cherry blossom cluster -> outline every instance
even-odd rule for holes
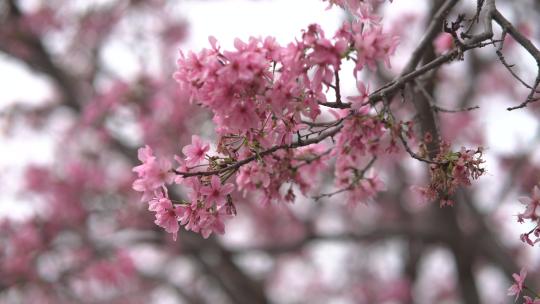
[[[381,1],[330,1],[352,12],[354,20],[345,22],[332,37],[328,37],[319,25],[313,23],[302,34],[301,38],[282,47],[273,37],[259,38],[251,37],[247,42],[236,38],[233,50],[223,50],[214,37],[209,38],[211,48],[198,52],[180,52],[177,72],[173,75],[183,91],[188,92],[191,101],[212,111],[218,137],[215,150],[210,151],[210,144],[193,135],[191,144],[182,149],[183,156],[175,155],[176,167],[168,160],[156,157],[149,146],[138,150],[142,165],[133,168],[139,177],[133,184],[134,189],[143,193],[142,200],[149,203],[149,209],[155,213],[155,223],[173,235],[175,239],[180,226],[208,237],[212,233],[224,233],[223,219],[236,214],[233,198],[235,189],[245,197],[252,195],[265,206],[273,202],[294,202],[296,186],[305,196],[316,190],[317,181],[324,169],[333,165],[336,191],[313,196],[318,199],[346,192],[350,205],[369,201],[384,188],[384,182],[370,169],[377,156],[397,150],[396,143],[398,138],[406,144],[403,132],[410,140],[413,136],[412,123],[396,122],[387,100],[382,107],[370,101],[369,85],[359,78],[364,67],[376,71],[378,62],[390,66],[390,58],[399,42],[396,37],[383,32],[380,17],[374,14],[374,5]],[[431,182],[427,188],[419,188],[423,196],[431,201],[441,197],[441,205],[452,205],[450,198],[458,186],[466,186],[484,173],[481,149],[453,152],[445,145],[436,158],[427,162],[431,163]],[[345,60],[354,64],[353,76],[356,80],[358,94],[342,97],[340,86],[340,69]],[[167,187],[177,183],[188,194],[186,198],[172,198]],[[330,112],[336,120],[321,123],[321,113]],[[330,100],[330,90],[335,92],[335,100]]]
[[[332,154],[336,156],[335,173],[336,185],[339,189],[348,189],[348,200],[349,204],[355,204],[359,202],[365,202],[374,197],[374,195],[384,189],[384,185],[377,175],[369,177],[364,176],[367,167],[363,166],[365,159],[371,155],[377,155],[382,153],[381,144],[381,140],[388,130],[383,120],[376,116],[369,115],[369,108],[364,106],[353,116],[344,123],[341,131],[336,140],[336,145]],[[361,89],[360,93],[363,94]]]
[[[426,187],[415,187],[422,197],[428,201],[432,201],[440,199],[440,206],[453,206],[454,202],[450,198],[459,186],[471,186],[471,180],[477,179],[486,172],[482,165],[485,161],[482,159],[483,153],[481,148],[474,150],[463,148],[458,152],[452,152],[447,145],[443,144],[441,151],[430,164],[430,184]]]
[[[175,240],[180,224],[185,225],[186,229],[200,233],[206,238],[213,232],[224,233],[224,226],[222,220],[227,209],[223,206],[228,202],[227,197],[233,190],[233,185],[229,183],[222,185],[219,177],[215,175],[204,179],[197,177],[183,178],[175,175],[171,162],[154,156],[151,148],[147,146],[140,149],[138,157],[143,163],[133,169],[140,177],[132,184],[135,190],[143,192],[142,200],[149,201],[149,210],[155,212],[155,224],[163,228],[168,232],[173,234]],[[205,158],[205,154],[210,145],[202,142],[197,136],[193,136],[193,143],[183,148],[183,152],[187,155],[186,160],[176,159],[182,164],[180,169],[186,168],[186,164],[197,165]],[[190,188],[189,202],[185,201],[174,201],[169,198],[167,186],[173,183],[178,183]]]
[[[357,20],[352,22],[346,22],[332,39],[327,38],[319,25],[315,24],[309,26],[302,36],[302,40],[291,43],[284,47],[279,45],[274,38],[250,38],[247,43],[237,39],[234,44],[236,51],[222,51],[213,37],[209,38],[213,49],[205,49],[198,54],[191,52],[186,55],[181,53],[175,78],[183,89],[191,93],[192,98],[202,105],[212,110],[219,135],[232,134],[245,137],[250,143],[256,142],[266,148],[291,141],[293,135],[298,129],[302,116],[315,120],[321,112],[319,104],[328,101],[323,89],[334,88],[338,90],[338,73],[343,59],[355,60],[357,72],[366,66],[376,70],[376,61],[383,61],[389,64],[389,57],[393,54],[398,41],[395,37],[383,33],[380,26],[366,26],[364,22]]]
[[[143,164],[133,169],[139,176],[133,185],[134,190],[143,192],[143,201],[149,202],[149,208],[156,213],[155,223],[176,236],[179,225],[208,237],[212,232],[224,233],[222,218],[236,213],[232,200],[234,184],[226,182],[236,174],[236,187],[244,196],[254,192],[264,205],[274,201],[293,201],[295,196],[293,185],[297,186],[303,194],[308,194],[317,185],[316,181],[331,157],[336,157],[336,188],[350,191],[350,200],[364,201],[372,197],[383,188],[382,181],[375,175],[365,178],[363,170],[358,168],[368,156],[378,151],[378,141],[386,131],[383,122],[371,114],[368,105],[368,87],[358,80],[359,96],[349,96],[351,110],[347,116],[335,113],[336,121],[325,123],[315,122],[329,102],[327,92],[331,89],[337,93],[335,103],[342,104],[339,81],[339,71],[344,60],[355,62],[354,77],[365,67],[375,71],[377,61],[390,65],[389,58],[394,52],[399,39],[382,31],[379,17],[374,15],[371,1],[357,7],[355,20],[345,23],[332,38],[328,37],[319,25],[313,23],[303,33],[301,39],[284,46],[279,45],[273,37],[251,38],[246,42],[236,38],[233,51],[222,50],[215,38],[210,37],[211,48],[197,53],[180,53],[179,67],[174,76],[183,91],[189,92],[191,100],[212,111],[218,137],[216,152],[210,153],[210,145],[194,135],[191,144],[181,149],[185,157],[175,156],[178,167],[174,169],[169,161],[158,159],[149,146],[139,150],[139,158]],[[188,192],[187,199],[171,200],[167,187],[174,183],[182,185]],[[336,135],[335,149],[330,149],[326,141]]]
[[[524,242],[532,246],[540,241],[540,190],[538,186],[534,186],[531,197],[524,196],[519,198],[519,201],[525,206],[525,210],[521,213],[517,215],[518,221],[519,223],[523,223],[527,220],[534,223],[534,228],[529,231],[525,233],[521,234],[520,239]],[[531,240],[531,236],[533,236],[535,240]]]

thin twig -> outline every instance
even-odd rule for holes
[[[184,177],[197,176],[206,176],[217,175],[224,172],[231,170],[236,170],[242,166],[247,164],[259,158],[273,153],[279,150],[286,149],[292,149],[304,146],[306,146],[323,141],[325,139],[333,136],[337,134],[341,129],[343,125],[339,125],[332,130],[331,131],[323,132],[318,137],[290,144],[275,146],[271,148],[258,153],[252,156],[237,162],[232,165],[219,169],[207,171],[199,172],[182,172],[174,169],[172,170],[175,174],[180,175]]]
[[[336,102],[337,104],[341,104],[342,102],[341,98],[340,85],[339,72],[336,68],[334,72],[335,78],[335,88],[334,88],[336,96]]]
[[[342,193],[351,190],[355,187],[359,180],[363,179],[366,172],[375,162],[377,158],[375,155],[368,163],[359,173],[354,179],[352,183],[346,187],[335,191],[334,192],[321,194],[313,197],[314,200],[317,201],[323,198],[327,197],[331,197],[340,193]]]
[[[420,91],[429,102],[431,107],[433,111],[438,112],[451,113],[455,113],[471,111],[480,108],[479,106],[475,106],[459,109],[448,109],[438,106],[432,96],[427,92],[425,88],[419,81],[415,81],[415,83]]]
[[[528,89],[533,90],[533,87],[529,85],[514,72],[512,68],[515,65],[512,65],[508,64],[502,52],[502,49],[504,45],[504,41],[506,37],[507,33],[507,31],[504,27],[501,35],[500,44],[496,51],[496,53],[503,66],[505,66],[512,76]],[[540,92],[540,91],[536,91],[537,93]]]

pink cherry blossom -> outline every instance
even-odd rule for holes
[[[370,200],[374,198],[376,194],[384,190],[385,186],[384,184],[376,174],[372,177],[360,180],[356,185],[353,185],[351,191],[348,192],[348,198],[347,202],[349,207],[354,207],[361,203],[366,203]]]
[[[360,110],[361,108],[368,109],[366,106],[369,101],[369,85],[366,86],[362,81],[357,81],[356,85],[359,93],[361,95],[348,97],[348,98],[351,102],[351,108],[356,110]]]
[[[453,47],[453,38],[451,34],[447,33],[440,33],[434,41],[434,45],[436,53],[441,54],[449,50]]]
[[[225,227],[223,222],[224,218],[228,217],[227,208],[221,207],[214,210],[201,209],[193,206],[187,207],[181,215],[179,219],[181,225],[184,225],[185,229],[201,234],[204,238],[208,238],[212,233],[225,234]]]
[[[200,199],[201,201],[202,199],[202,193],[201,191],[203,187],[200,178],[196,177],[190,177],[192,178],[187,178],[184,183],[184,185],[188,187],[188,197],[193,207],[196,207]]]
[[[201,216],[201,221],[200,232],[203,237],[207,238],[213,233],[221,234],[221,235],[225,233],[225,227],[223,221],[224,218],[228,216],[226,212],[226,208],[220,208],[216,211],[206,212]]]
[[[169,198],[163,196],[159,197],[159,196],[149,202],[149,210],[156,212],[155,217],[155,224],[165,229],[166,232],[173,234],[173,240],[177,240],[177,233],[179,229],[179,218],[183,215],[184,211],[181,207],[175,207]]]
[[[508,290],[508,295],[516,295],[516,300],[522,291],[524,287],[523,285],[527,274],[527,271],[523,268],[522,268],[519,274],[514,273],[512,276],[515,282],[514,283]]]
[[[370,70],[376,70],[376,60],[383,60],[387,66],[390,67],[389,57],[394,54],[396,47],[400,40],[396,37],[383,33],[381,27],[374,27],[367,30],[360,32],[353,33],[354,39],[354,45],[358,52],[357,64],[355,70],[361,70],[366,64]]]
[[[540,190],[538,186],[534,186],[532,193],[532,197],[520,197],[519,200],[522,204],[526,206],[524,212],[518,215],[519,222],[525,219],[529,219],[534,221],[540,218],[540,209],[538,208],[540,205]]]
[[[228,110],[224,119],[224,124],[227,124],[230,129],[234,130],[238,130],[242,131],[257,127],[260,120],[257,114],[253,105],[248,102],[238,102]]]
[[[379,26],[382,18],[374,13],[373,7],[371,4],[367,3],[360,3],[358,4],[358,8],[356,11],[356,15],[358,16],[358,20],[364,24],[369,27],[374,26]]]
[[[186,166],[195,166],[202,162],[205,158],[206,154],[210,148],[209,144],[202,141],[199,136],[193,134],[192,139],[192,144],[184,147],[182,151],[186,157]]]
[[[210,185],[204,187],[199,191],[204,195],[206,195],[206,199],[207,203],[215,203],[219,207],[223,206],[226,202],[227,195],[231,193],[234,189],[234,185],[230,183],[226,183],[222,185],[219,177],[215,175],[211,178]]]
[[[153,151],[148,145],[143,148],[140,148],[138,152],[138,157],[142,164],[132,169],[138,174],[138,179],[133,182],[133,189],[137,191],[144,192],[142,200],[148,200],[152,195],[153,191],[173,182],[175,178],[175,174],[171,172],[172,166],[170,162],[164,159],[158,159],[153,155]]]

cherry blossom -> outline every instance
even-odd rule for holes
[[[208,143],[204,143],[198,136],[194,135],[192,137],[192,141],[191,145],[185,146],[182,151],[186,157],[185,164],[188,166],[193,166],[197,165],[204,160],[206,153],[209,151],[210,147]]]
[[[434,41],[434,43],[435,51],[440,54],[451,49],[453,46],[453,37],[448,33],[440,33]]]
[[[162,187],[166,184],[172,183],[176,176],[171,171],[172,166],[170,162],[164,159],[158,159],[153,155],[153,151],[148,145],[143,148],[140,148],[138,152],[138,157],[142,164],[133,168],[133,171],[137,173],[139,178],[133,182],[133,189],[137,191],[144,192],[142,200],[145,200],[151,196],[153,191]]]
[[[522,222],[526,219],[531,219],[529,220],[535,221],[539,218],[540,214],[540,210],[538,208],[540,204],[540,190],[537,185],[533,187],[532,193],[532,197],[520,197],[519,200],[525,207],[525,211],[518,215],[518,221]]]
[[[226,202],[226,198],[234,189],[234,185],[230,183],[225,183],[227,184],[222,185],[220,179],[215,175],[211,177],[210,185],[203,188],[200,191],[201,194],[206,195],[206,199],[207,203],[215,203],[219,207],[223,206]]]
[[[359,110],[363,107],[367,110],[366,106],[369,101],[369,85],[365,86],[363,82],[359,81],[357,83],[357,87],[359,94],[361,95],[348,97],[352,104],[351,107],[352,109]]]
[[[540,189],[535,185],[532,190],[532,197],[519,197],[518,199],[525,207],[524,212],[517,215],[517,220],[519,223],[523,223],[527,220],[535,224],[534,228],[527,232],[520,235],[521,241],[530,245],[530,246],[534,246],[540,239],[540,218],[538,209],[540,202]],[[530,239],[532,234],[534,236],[534,240]]]
[[[172,202],[165,194],[161,193],[149,202],[149,210],[155,212],[155,224],[165,229],[166,232],[173,234],[173,240],[176,240],[179,227],[178,219],[183,215],[184,211],[184,207],[180,206],[174,206]]]
[[[508,290],[508,295],[516,295],[516,301],[524,287],[523,285],[525,279],[527,275],[527,271],[525,269],[521,269],[520,273],[518,274],[514,273],[512,276],[515,282],[514,283]]]

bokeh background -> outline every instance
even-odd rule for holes
[[[540,287],[538,273],[539,251],[519,241],[519,235],[533,227],[516,223],[516,215],[523,210],[516,198],[528,194],[540,177],[538,108],[534,105],[511,113],[505,108],[519,104],[529,94],[497,60],[493,46],[469,52],[463,60],[443,67],[433,75],[437,81],[434,98],[446,107],[480,106],[476,111],[437,114],[443,137],[458,146],[480,145],[486,147],[487,173],[466,192],[460,192],[455,207],[440,209],[438,205],[421,202],[409,188],[426,181],[426,167],[401,152],[373,168],[386,183],[388,189],[371,202],[351,210],[340,196],[317,201],[299,194],[295,203],[261,206],[253,195],[245,197],[238,206],[238,216],[226,223],[227,234],[206,239],[182,230],[177,242],[153,223],[153,216],[131,188],[137,148],[148,143],[164,156],[178,154],[194,133],[210,139],[215,137],[210,112],[191,104],[172,78],[179,52],[209,47],[208,36],[214,35],[224,49],[232,48],[235,37],[245,41],[251,36],[275,36],[282,46],[301,36],[301,29],[318,22],[329,36],[350,16],[338,7],[328,8],[328,3],[314,0],[191,1],[143,0],[3,0],[0,9],[0,303],[454,303],[472,303],[465,294],[474,293],[481,303],[512,303],[514,299],[505,295],[513,273],[526,265],[531,285]],[[392,61],[392,68],[363,72],[374,88],[399,74],[426,27],[431,9],[442,1],[396,1],[378,6],[385,30],[400,36],[401,43]],[[540,4],[532,1],[497,1],[498,8],[538,46]],[[532,82],[536,74],[535,61],[511,40],[504,48],[505,57],[525,81]],[[476,1],[462,1],[449,17],[454,19],[458,13],[474,14]],[[342,77],[345,95],[356,95],[354,77]],[[332,171],[323,175],[321,189],[330,189]],[[413,112],[404,104],[403,115],[415,118]]]

